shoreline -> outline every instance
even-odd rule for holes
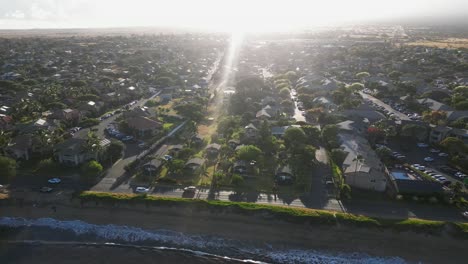
[[[410,262],[437,263],[445,263],[448,259],[452,263],[462,263],[467,259],[463,256],[465,240],[459,240],[446,236],[434,236],[416,233],[353,227],[332,227],[320,225],[295,224],[273,219],[267,219],[255,216],[246,216],[230,213],[218,213],[202,212],[193,210],[167,207],[154,207],[148,208],[141,205],[133,205],[128,207],[94,206],[87,206],[82,208],[65,205],[57,205],[56,213],[50,208],[4,206],[0,207],[2,217],[19,217],[31,219],[46,218],[51,218],[59,220],[81,220],[88,223],[100,225],[110,224],[137,227],[149,230],[167,229],[191,235],[209,235],[228,239],[248,242],[254,245],[274,245],[279,248],[290,248],[321,251],[332,253],[363,253],[377,257],[398,257]]]

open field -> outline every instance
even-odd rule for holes
[[[440,48],[456,49],[461,48],[468,48],[468,39],[466,38],[446,38],[448,39],[432,40],[422,40],[406,43],[406,45],[415,46],[422,46]]]

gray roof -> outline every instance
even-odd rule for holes
[[[84,151],[84,147],[82,147],[86,144],[86,140],[82,138],[71,138],[63,142],[56,145],[54,149],[56,152],[60,152],[70,154],[78,154],[83,152]]]
[[[251,123],[244,128],[246,129],[252,129],[257,130],[257,128]]]
[[[286,174],[293,175],[292,171],[289,165],[285,165],[287,166],[284,166],[278,169],[277,171],[277,175],[282,174]]]
[[[221,147],[221,145],[216,143],[212,143],[212,144],[207,145],[205,149],[214,149],[219,150]]]
[[[274,135],[284,135],[286,130],[290,127],[288,126],[276,126],[271,128],[271,134]]]
[[[205,160],[201,158],[193,158],[189,160],[185,163],[185,166],[192,164],[195,164],[200,166],[204,164]]]
[[[437,111],[441,110],[442,111],[452,111],[453,109],[449,106],[445,104],[439,102],[435,100],[429,98],[426,98],[422,99],[418,99],[417,101],[421,104],[426,106],[432,110]]]

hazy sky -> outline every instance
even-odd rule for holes
[[[314,0],[0,0],[0,28],[59,28],[82,27],[161,26],[188,27],[229,31],[260,31],[277,30],[349,22],[359,22],[368,20],[407,17],[426,17],[452,15],[468,15],[468,0]]]

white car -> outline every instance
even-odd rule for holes
[[[61,179],[57,178],[52,178],[48,180],[48,183],[53,184],[57,184],[61,182]]]
[[[442,157],[446,157],[450,156],[446,153],[442,152],[438,154],[438,156]]]
[[[194,186],[190,186],[186,187],[182,190],[184,190],[184,192],[194,192],[192,193],[196,192],[197,188]]]
[[[466,212],[462,212],[462,216],[466,219],[468,219],[468,211],[464,211]]]
[[[424,161],[429,162],[435,161],[434,160],[434,158],[430,157],[426,157],[425,156]]]
[[[151,190],[149,188],[143,187],[136,187],[135,192],[138,193],[147,193]]]

